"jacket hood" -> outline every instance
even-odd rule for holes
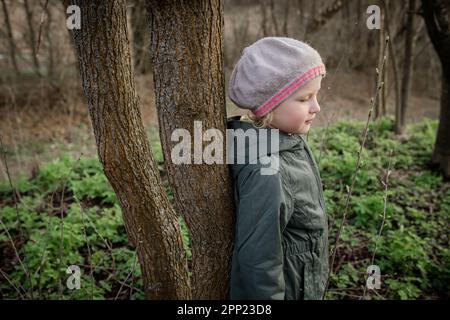
[[[232,129],[227,132],[227,161],[231,166],[234,177],[247,165],[263,164],[267,164],[267,159],[272,155],[276,155],[281,152],[289,150],[304,149],[304,140],[301,134],[288,134],[280,130],[272,128],[259,128],[249,121],[242,120],[240,115],[227,118],[227,129]]]

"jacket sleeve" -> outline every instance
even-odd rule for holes
[[[239,274],[239,290],[241,299],[267,299],[284,300],[285,285],[283,269],[282,227],[280,225],[280,217],[282,209],[282,190],[279,172],[275,171],[268,175],[262,175],[259,168],[254,168],[240,173],[238,179],[238,193],[235,247],[235,257]]]

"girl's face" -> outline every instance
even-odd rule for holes
[[[317,100],[317,95],[321,87],[321,83],[322,77],[316,77],[308,82],[282,103],[273,111],[273,117],[270,126],[287,133],[295,133],[306,134],[309,130],[314,118],[319,111],[320,113],[320,107]]]

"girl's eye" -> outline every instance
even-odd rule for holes
[[[306,98],[301,98],[297,101],[303,102],[306,102],[307,101],[311,98],[310,97],[304,97]]]

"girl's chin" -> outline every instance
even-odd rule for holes
[[[306,123],[300,127],[296,128],[287,128],[279,129],[282,131],[289,134],[304,134],[308,133],[311,127],[311,124],[306,124]]]
[[[302,134],[306,134],[310,130],[311,126],[310,124],[306,124],[304,125],[300,128],[296,130],[295,129],[295,133]]]

